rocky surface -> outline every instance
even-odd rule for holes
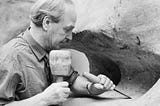
[[[81,31],[85,29],[96,30],[102,30],[109,35],[106,35],[112,37],[113,37],[127,45],[139,45],[142,49],[147,50],[153,51],[153,53],[158,53],[159,55],[159,36],[160,20],[159,22],[160,16],[160,1],[158,0],[103,0],[99,0],[101,1],[93,0],[74,0],[76,7],[78,18],[75,30],[76,32]],[[30,8],[32,5],[36,0],[0,0],[0,26],[1,38],[0,43],[1,45],[8,41],[8,40],[12,38],[25,29],[29,23],[29,12]]]
[[[106,45],[106,41],[110,43],[110,45],[115,45],[112,49],[106,50],[108,56],[118,64],[119,64],[122,74],[122,79],[118,87],[120,89],[130,95],[134,97],[140,96],[150,89],[158,79],[160,74],[160,56],[159,58],[160,52],[160,35],[159,37],[160,29],[160,0],[74,0],[76,5],[77,13],[78,17],[77,18],[76,28],[73,30],[76,32],[82,31],[88,29],[94,31],[102,31],[105,35],[114,39],[114,43],[109,40],[105,41],[99,37],[101,46]],[[29,24],[29,9],[33,4],[37,0],[0,0],[0,33],[1,31],[0,40],[0,45],[2,45],[8,41],[27,28]]]
[[[66,44],[61,47],[65,47],[75,49],[84,53],[85,53],[89,61],[90,65],[90,72],[91,72],[97,75],[101,73],[107,75],[109,70],[115,70],[113,71],[113,76],[109,78],[116,80],[117,77],[117,80],[119,76],[117,76],[114,72],[115,71],[116,73],[117,69],[112,63],[108,63],[108,58],[110,59],[119,66],[121,73],[121,80],[118,86],[117,87],[119,90],[124,92],[134,98],[138,98],[137,97],[142,95],[143,94],[152,87],[155,82],[159,79],[160,74],[159,69],[160,71],[160,56],[153,53],[142,50],[138,47],[123,47],[119,46],[115,40],[105,36],[103,33],[98,33],[89,31],[85,31],[75,34],[73,34],[73,39],[67,46]],[[115,67],[113,68],[109,68],[113,66]],[[106,64],[110,64],[109,66]]]

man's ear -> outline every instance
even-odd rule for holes
[[[49,29],[50,25],[50,18],[47,16],[46,15],[43,19],[42,26],[43,30],[46,31]]]

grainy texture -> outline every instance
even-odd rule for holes
[[[109,72],[110,72],[115,75],[113,78],[109,76],[113,81],[114,79],[117,83],[119,80],[118,68],[120,68],[121,74],[121,81],[117,88],[121,89],[124,93],[125,92],[134,98],[139,96],[145,93],[148,89],[152,87],[153,85],[158,79],[160,75],[160,56],[155,54],[151,52],[148,52],[141,50],[137,47],[133,48],[127,47],[119,47],[119,46],[115,40],[106,36],[102,33],[97,33],[89,31],[84,31],[77,34],[74,34],[73,39],[68,45],[62,45],[62,47],[67,47],[78,50],[85,53],[89,60],[90,66],[90,71],[95,74],[97,75],[101,73],[107,75],[109,70]],[[112,60],[107,60],[110,59]],[[112,72],[114,69],[113,73]]]
[[[87,45],[83,45],[80,41],[75,42],[76,38],[72,43],[75,44],[74,48],[85,52],[87,49],[93,51],[101,52],[100,54],[108,57],[118,65],[120,69],[122,74],[122,78],[118,88],[124,91],[130,95],[134,97],[140,96],[145,93],[148,89],[152,87],[154,83],[158,80],[159,76],[160,64],[160,56],[159,58],[160,50],[160,35],[159,37],[160,29],[160,0],[73,0],[76,4],[77,14],[78,15],[77,19],[76,28],[73,30],[76,32],[82,31],[87,29],[94,31],[102,31],[106,36],[110,37],[109,39],[97,33],[98,37],[94,37],[93,34],[87,34],[83,42],[83,43]],[[0,39],[0,45],[4,44],[9,40],[17,35],[29,26],[29,9],[33,4],[37,0],[0,0]],[[94,49],[96,45],[99,48]],[[94,72],[97,73],[97,71]]]

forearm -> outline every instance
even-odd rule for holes
[[[78,76],[74,83],[73,82],[72,89],[75,94],[80,94],[81,95],[82,94],[87,95],[88,93],[87,88],[86,90],[86,86],[88,83],[92,83],[90,82],[85,78],[81,76]]]
[[[38,94],[34,96],[27,99],[26,99],[19,101],[14,101],[10,103],[5,105],[6,106],[47,106],[46,102],[42,99],[41,94]]]
[[[116,87],[115,86],[111,80],[107,77],[104,75],[100,75],[96,76],[92,74],[88,73],[84,73],[83,76],[78,76],[76,80],[75,81],[72,86],[74,93],[79,94],[86,94],[95,95],[99,95],[105,92],[105,91],[112,90]]]

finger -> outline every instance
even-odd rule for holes
[[[95,86],[94,87],[97,89],[104,89],[104,86],[98,83],[97,83],[93,85]]]
[[[57,84],[62,87],[68,87],[69,85],[69,83],[64,81],[62,82],[58,82]]]
[[[103,75],[98,75],[98,76],[100,80],[99,84],[100,82],[103,86],[105,84],[107,77]]]
[[[101,74],[100,74],[96,77],[100,78],[105,77],[103,78],[107,78],[105,75]]]
[[[100,79],[96,76],[88,72],[85,72],[81,75],[84,75],[82,76],[88,79],[88,80],[94,83],[99,83],[100,81]]]
[[[109,90],[112,90],[116,87],[115,86],[111,80],[110,83],[108,87]]]
[[[113,84],[111,88],[110,89],[110,90],[114,90],[116,86]]]
[[[64,91],[63,92],[68,94],[72,93],[71,92],[70,88],[66,88],[62,90]]]
[[[111,83],[109,79],[106,79],[106,81],[104,85],[104,88],[107,89],[109,88],[110,84]]]
[[[113,87],[113,82],[111,80],[108,87],[108,90],[111,90],[112,85]]]
[[[69,94],[64,93],[63,96],[63,98],[68,98],[69,96]]]
[[[108,79],[104,85],[104,87],[107,91],[108,90],[112,87],[113,83],[113,82],[109,80]]]

